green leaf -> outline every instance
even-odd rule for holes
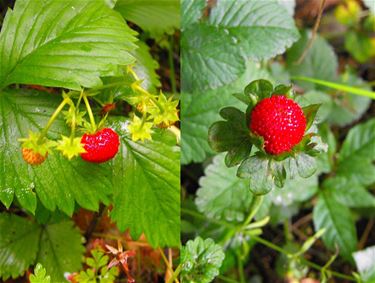
[[[196,94],[181,93],[181,130],[184,134],[182,136],[182,150],[181,163],[186,164],[192,162],[199,162],[203,161],[207,153],[214,153],[208,143],[208,131],[210,126],[216,121],[220,119],[219,112],[220,109],[225,106],[240,104],[233,96],[228,93],[224,93],[220,97],[213,92],[208,93]]]
[[[204,160],[208,154],[214,154],[208,143],[208,131],[210,126],[215,122],[220,120],[219,111],[221,108],[231,106],[237,107],[241,110],[245,111],[245,105],[238,100],[231,94],[238,92],[243,92],[244,87],[253,79],[265,78],[269,79],[269,74],[265,71],[261,69],[252,62],[250,62],[244,75],[234,83],[216,90],[191,94],[187,93],[182,93],[181,98],[181,131],[183,132],[182,139],[182,150],[181,163],[186,164],[192,162],[200,162]]]
[[[0,277],[4,280],[10,277],[15,278],[23,274],[30,265],[33,264],[37,256],[40,231],[38,225],[18,216],[10,214],[2,213],[0,216]]]
[[[312,90],[314,91],[309,91],[305,93],[302,95],[296,97],[296,101],[303,107],[305,107],[312,104],[319,104],[320,106],[316,114],[316,115],[315,119],[318,124],[326,120],[332,110],[333,105],[333,101],[329,95],[320,91]]]
[[[51,281],[51,277],[48,275],[46,275],[46,271],[44,267],[39,263],[38,263],[35,268],[34,270],[34,274],[31,274],[29,279],[30,281],[30,283],[50,283]]]
[[[339,154],[337,174],[345,178],[354,180],[363,185],[368,185],[375,182],[375,167],[372,163],[375,158],[375,119],[372,119],[367,122],[356,126],[350,130],[343,144]]]
[[[18,89],[19,90],[3,90],[0,94],[0,165],[0,200],[8,207],[15,195],[21,205],[30,212],[34,212],[36,207],[36,194],[44,206],[50,210],[60,209],[69,215],[73,213],[76,201],[82,207],[92,210],[97,210],[100,201],[108,202],[108,197],[112,192],[110,178],[111,173],[109,164],[98,165],[84,162],[80,158],[70,161],[57,154],[50,154],[47,159],[42,165],[34,167],[29,165],[22,159],[21,146],[17,139],[27,136],[29,131],[40,131],[61,100],[58,96],[34,91]],[[58,119],[50,130],[50,138],[60,138],[67,130],[64,120]]]
[[[147,0],[118,0],[115,9],[120,12],[125,19],[135,23],[145,31],[149,32],[153,36],[160,36],[164,33],[172,33],[174,29],[178,29],[180,25],[180,0],[155,0],[151,1]]]
[[[356,95],[358,91],[363,94],[372,93],[372,98],[375,99],[375,92],[371,92],[371,86],[351,70],[347,70],[340,78],[340,82],[345,88],[341,90],[342,95],[341,95],[334,99],[334,102],[330,116],[328,117],[328,121],[333,124],[341,126],[345,126],[351,123],[360,119],[370,106],[371,100],[369,97]]]
[[[237,168],[227,168],[224,163],[224,154],[221,154],[214,157],[212,164],[206,167],[205,174],[199,181],[200,187],[197,192],[195,202],[200,212],[201,212],[209,218],[237,222],[242,222],[245,217],[252,200],[252,195],[249,189],[249,185],[247,180],[239,179],[236,175]]]
[[[151,246],[178,246],[180,242],[180,235],[179,231],[180,223],[180,168],[179,163],[180,157],[179,148],[175,146],[176,140],[168,134],[166,130],[155,133],[152,141],[142,142],[133,142],[128,133],[123,133],[127,122],[123,120],[116,120],[113,125],[122,138],[118,156],[113,160],[113,180],[114,192],[113,209],[110,216],[121,230],[129,229],[133,238],[138,239],[143,232]]]
[[[292,75],[310,77],[321,79],[334,81],[337,77],[337,70],[338,66],[337,57],[335,54],[333,49],[323,37],[317,36],[313,44],[306,54],[302,62],[296,64],[305,50],[311,35],[306,31],[302,31],[300,40],[291,47],[287,52],[287,66],[289,71]],[[301,83],[300,85],[306,89],[319,89],[319,87],[311,83]]]
[[[326,231],[322,238],[325,244],[329,249],[334,250],[337,244],[341,255],[348,260],[352,260],[352,252],[356,251],[357,239],[355,224],[351,214],[347,207],[336,200],[328,190],[322,190],[319,194],[319,199],[313,211],[313,219],[316,232],[321,229],[326,229]]]
[[[40,226],[41,235],[40,236],[38,256],[36,261],[41,263],[46,269],[48,274],[51,276],[52,282],[62,282],[65,280],[64,273],[78,271],[82,265],[81,260],[85,250],[82,244],[82,237],[78,230],[73,227],[73,222],[68,220],[56,223],[52,223],[45,226]]]
[[[339,95],[333,94],[329,96],[332,102],[330,113],[327,120],[331,123],[341,126],[347,125],[360,118],[367,110],[371,102],[370,98],[375,98],[375,92],[370,91],[370,86],[359,77],[358,77],[350,70],[348,70],[340,76],[340,81],[343,83],[336,83],[328,81],[304,77],[295,77],[292,79],[304,81],[312,82],[318,85],[329,87],[340,91]]]
[[[258,60],[271,58],[284,52],[299,36],[293,20],[288,14],[283,7],[274,1],[238,0],[240,1],[218,1],[211,11],[209,18],[184,30],[181,41],[182,51],[182,78],[184,82],[183,91],[191,92],[217,88],[232,82],[239,78],[245,70],[245,63],[249,58]]]
[[[233,107],[225,107],[220,112],[221,116],[228,121],[220,121],[215,123],[210,127],[208,135],[209,143],[212,149],[218,152],[228,151],[225,160],[226,166],[231,167],[237,165],[244,159],[248,157],[250,153],[252,145],[249,131],[246,124],[246,114]]]
[[[17,0],[13,11],[9,10],[5,18],[0,36],[0,59],[2,63],[0,69],[0,88],[14,83],[31,84],[78,89],[82,86],[87,88],[101,85],[100,76],[120,75],[119,65],[127,65],[135,61],[129,52],[134,49],[135,34],[125,23],[122,18],[102,1],[77,1],[71,0],[67,1],[53,0],[49,1],[37,0]]]
[[[239,167],[237,172],[237,176],[241,178],[250,178],[250,190],[256,195],[260,195],[265,194],[271,191],[274,187],[273,178],[268,158],[263,157],[255,155],[243,161]]]
[[[232,38],[222,29],[204,23],[191,25],[191,28],[185,30],[182,35],[181,42],[181,61],[182,65],[181,74],[181,78],[184,83],[181,89],[185,92],[200,92],[204,90],[217,88],[233,82],[241,76],[246,71],[246,59],[242,54],[241,49],[234,43]]]
[[[67,221],[43,225],[39,225],[26,219],[12,214],[2,213],[0,216],[0,277],[7,278],[11,276],[14,278],[19,276],[31,265],[37,262],[42,264],[46,268],[46,273],[50,275],[52,282],[60,282],[64,281],[64,273],[77,271],[81,266],[81,258],[83,255],[84,249],[81,242],[81,235],[73,226],[73,222]],[[70,243],[68,249],[66,243]]]
[[[161,85],[158,74],[157,75],[156,71],[159,67],[158,62],[151,56],[150,52],[150,48],[144,42],[140,41],[136,44],[140,47],[131,54],[136,58],[136,62],[134,70],[138,76],[142,80],[141,86],[149,91],[156,91],[156,88],[159,88]]]
[[[218,245],[211,239],[202,240],[199,236],[193,240],[189,240],[186,244],[186,246],[182,248],[181,253],[181,263],[182,267],[181,274],[181,282],[193,282],[208,283],[212,281],[219,273],[219,269],[224,259],[225,255],[222,248]]]
[[[182,0],[181,5],[181,30],[183,30],[189,26],[197,22],[201,18],[203,10],[206,5],[206,0],[194,0],[196,1],[188,0]]]
[[[296,4],[296,0],[277,0],[280,5],[283,5],[291,16],[294,16],[294,12]]]
[[[364,283],[373,283],[375,279],[375,246],[371,246],[363,250],[353,253],[353,256],[358,270],[361,276],[361,279],[364,280]]]
[[[349,181],[343,177],[335,177],[324,180],[323,187],[331,191],[334,196],[336,200],[348,207],[353,208],[375,208],[375,197],[362,186],[362,185],[350,180]]]

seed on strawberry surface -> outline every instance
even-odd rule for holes
[[[27,148],[22,148],[22,154],[23,158],[28,164],[33,165],[39,165],[43,163],[46,159],[48,155],[48,153],[44,154],[46,155],[40,155],[42,154],[38,153],[31,149]]]
[[[294,146],[301,142],[306,129],[306,120],[302,108],[294,101],[282,95],[276,95],[266,98],[260,101],[254,108],[251,113],[250,120],[250,130],[257,135],[263,137],[264,141],[264,148],[266,152],[273,155],[277,155],[291,151]]]
[[[110,128],[105,128],[93,134],[84,134],[82,137],[81,142],[84,146],[86,152],[81,154],[82,159],[86,161],[96,163],[100,163],[105,162],[111,159],[117,154],[120,142],[118,134]]]

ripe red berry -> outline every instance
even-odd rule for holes
[[[28,164],[33,165],[39,165],[43,163],[46,159],[48,155],[48,153],[47,152],[44,156],[36,152],[32,149],[26,148],[22,148],[22,154],[23,158]]]
[[[81,154],[82,159],[89,162],[97,163],[101,163],[107,161],[111,159],[115,156],[118,151],[119,145],[120,143],[118,134],[110,128],[105,128],[93,134],[84,134],[82,137],[81,142],[84,146],[86,152]]]
[[[273,155],[278,155],[289,151],[302,140],[306,127],[306,120],[302,108],[295,102],[293,100],[281,95],[275,95],[271,97],[261,100],[254,108],[251,113],[250,122],[250,130],[254,133],[264,138],[264,147],[266,152]]]

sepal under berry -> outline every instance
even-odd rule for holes
[[[52,141],[45,137],[41,136],[41,133],[37,133],[30,131],[28,136],[30,137],[18,139],[22,144],[22,151],[23,159],[28,163],[32,165],[38,165],[44,162],[47,157],[50,150],[56,146],[56,142]]]
[[[252,144],[250,134],[246,124],[246,114],[234,107],[227,107],[221,110],[220,115],[227,121],[219,121],[215,123],[210,127],[208,135],[208,140],[211,147],[214,151],[221,152],[228,152],[225,158],[225,162],[228,167],[231,167],[239,164],[244,159],[248,157],[251,151]]]

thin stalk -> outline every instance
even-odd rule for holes
[[[174,272],[173,272],[172,276],[168,281],[167,283],[172,283],[174,281],[179,282],[178,279],[177,279],[182,269],[182,265],[180,263]]]
[[[297,77],[293,77],[290,79],[303,81],[310,82],[324,86],[341,91],[348,92],[356,95],[368,97],[374,99],[375,99],[375,92],[355,87],[349,86],[342,84],[317,79],[299,76],[295,76]]]
[[[43,130],[42,131],[39,137],[37,142],[40,143],[41,143],[43,139],[46,135],[48,131],[62,110],[65,106],[67,104],[71,102],[70,98],[64,98],[64,99],[60,104],[53,114],[50,118],[47,124]]]
[[[254,195],[251,205],[249,214],[247,218],[243,224],[242,227],[244,227],[248,225],[254,217],[258,211],[260,207],[263,202],[264,197],[263,195],[257,196],[259,195]]]
[[[96,130],[96,125],[95,120],[93,115],[92,110],[86,95],[84,93],[83,97],[88,113],[90,120],[90,122],[93,128],[93,130]]]
[[[241,259],[240,255],[237,255],[238,267],[238,271],[239,275],[240,283],[246,283],[245,275],[244,270],[243,263]]]

